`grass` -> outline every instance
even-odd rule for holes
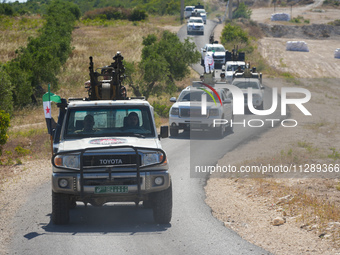
[[[40,17],[36,16],[24,16],[15,18],[11,18],[6,16],[0,16],[0,62],[6,62],[12,59],[16,56],[15,51],[19,48],[25,46],[29,37],[35,37],[39,28],[43,26],[44,21]]]

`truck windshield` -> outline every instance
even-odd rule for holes
[[[109,107],[105,108],[101,107],[77,108],[69,109],[67,116],[67,121],[64,133],[64,138],[89,137],[125,136],[148,137],[155,137],[155,132],[153,122],[150,111],[148,107]]]
[[[254,89],[260,89],[260,87],[258,83],[257,82],[247,81],[237,81],[233,82],[233,84],[234,85],[241,89],[253,88]]]
[[[191,19],[190,18],[189,23],[203,23],[203,20],[201,19]]]
[[[184,102],[188,101],[193,102],[200,102],[202,98],[202,94],[207,94],[202,90],[196,90],[194,91],[183,91],[180,95],[178,99],[178,102]],[[212,91],[208,90],[213,97],[214,97],[215,101],[218,100],[217,96]],[[207,101],[209,102],[213,102],[213,100],[211,96],[209,95],[207,95]]]
[[[227,67],[227,71],[235,71],[239,68],[237,67],[240,66],[242,71],[243,70],[245,69],[245,65],[228,65]]]
[[[210,52],[210,51],[219,52],[225,52],[225,49],[221,46],[210,46],[212,47],[208,47],[207,51]]]

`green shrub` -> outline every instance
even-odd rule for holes
[[[84,19],[91,19],[93,20],[99,17],[100,17],[102,20],[104,16],[109,20],[128,19],[131,15],[131,10],[119,7],[113,7],[109,6],[111,7],[100,8],[86,12],[84,15]]]
[[[5,72],[4,67],[0,66],[0,109],[5,111],[10,114],[12,113],[13,109],[13,105],[12,92],[13,88],[11,82],[10,83],[10,78],[6,71]]]
[[[14,14],[14,11],[11,5],[9,4],[3,3],[1,4],[0,5],[0,15],[4,15],[11,16]]]
[[[338,20],[335,20],[331,22],[327,23],[330,25],[336,26],[340,26],[340,19],[336,19]]]
[[[168,117],[171,106],[166,106],[168,105],[161,104],[157,102],[153,102],[152,105],[153,106],[155,111],[159,116],[164,117]]]
[[[221,39],[222,44],[224,44],[235,41],[244,43],[248,44],[249,40],[249,37],[247,33],[240,27],[235,25],[235,26],[229,23],[223,28],[222,32]]]
[[[148,16],[146,12],[144,10],[140,10],[134,9],[129,19],[129,20],[134,21],[139,21],[146,20]]]
[[[24,156],[29,154],[32,152],[28,149],[25,149],[20,146],[19,146],[15,147],[15,149],[16,153],[20,156]]]
[[[71,43],[73,30],[75,21],[80,17],[80,10],[75,4],[60,0],[56,0],[51,2],[47,11],[46,19],[46,23],[40,30],[40,35],[36,38],[30,37],[26,48],[22,47],[16,51],[17,57],[5,65],[5,68],[10,77],[10,81],[13,87],[13,97],[15,106],[24,106],[32,102],[37,102],[34,93],[45,83],[51,83],[52,89],[56,90],[58,83],[57,76],[62,66],[66,61],[72,50]]]
[[[0,110],[0,157],[2,154],[2,146],[7,142],[8,136],[7,131],[10,125],[10,115],[4,111],[2,110]]]
[[[233,13],[232,17],[235,19],[239,18],[243,18],[250,19],[252,12],[252,10],[247,7],[244,2],[241,2],[238,7]]]

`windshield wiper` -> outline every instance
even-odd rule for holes
[[[136,137],[145,138],[145,135],[140,134],[138,133],[129,132],[121,134],[124,136],[132,136]]]

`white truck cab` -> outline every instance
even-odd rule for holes
[[[154,117],[153,108],[147,101],[141,98],[122,98],[116,94],[116,97],[111,100],[91,99],[91,98],[63,100],[58,104],[59,112],[58,123],[54,133],[52,164],[52,223],[57,224],[66,224],[70,221],[69,211],[76,206],[78,202],[82,202],[86,205],[100,206],[109,202],[135,202],[137,206],[140,201],[143,201],[144,205],[152,208],[155,222],[162,224],[170,222],[172,213],[172,188],[167,157],[161,145],[160,138],[168,137],[168,127],[161,127],[161,135],[157,134]],[[91,86],[97,85],[96,94],[100,96],[104,89],[98,81],[92,79]],[[119,68],[112,71],[112,81],[119,73]],[[100,75],[92,73],[93,77]]]

